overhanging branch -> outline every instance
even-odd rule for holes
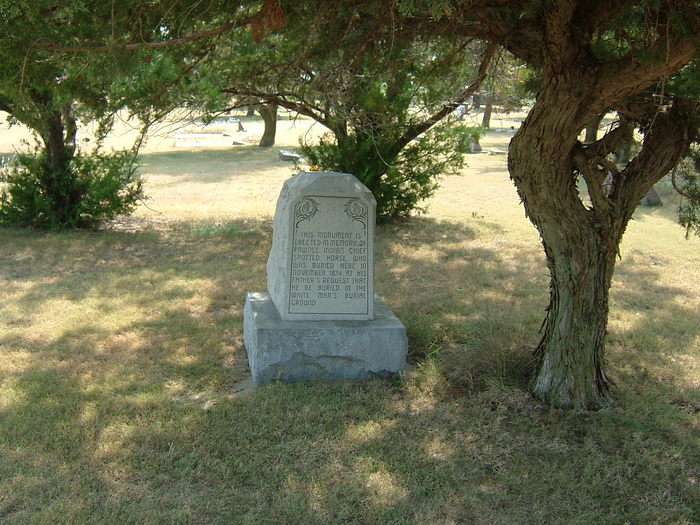
[[[657,114],[645,135],[641,150],[620,174],[625,183],[615,187],[615,193],[613,197],[622,207],[629,206],[634,209],[640,200],[648,190],[674,167],[690,145],[697,137],[700,120],[700,105],[695,101],[680,99],[674,99],[673,105],[668,111]]]
[[[629,97],[637,94],[656,83],[659,79],[673,75],[694,58],[700,49],[700,38],[696,35],[692,37],[683,37],[673,41],[659,39],[650,49],[646,50],[645,55],[650,56],[664,57],[665,58],[640,60],[632,52],[619,59],[604,64],[599,68],[596,81],[596,91],[600,94],[597,98],[609,106],[615,106]]]
[[[166,40],[153,42],[117,43],[102,45],[68,46],[64,46],[56,43],[38,43],[33,47],[60,53],[69,53],[67,54],[92,52],[93,53],[103,53],[112,52],[117,50],[126,51],[132,51],[146,49],[158,49],[185,44],[201,40],[218,36],[236,27],[241,27],[247,25],[253,20],[254,16],[249,16],[239,20],[231,20],[214,29],[194,33],[182,37]]]
[[[277,93],[267,93],[262,91],[229,88],[222,91],[232,96],[242,97],[254,97],[268,103],[275,103],[280,106],[303,115],[307,116],[331,129],[332,127],[330,121],[320,108],[304,103],[289,100],[285,94]]]
[[[453,111],[470,96],[476,92],[487,75],[490,64],[499,46],[494,43],[489,43],[483,55],[476,79],[468,86],[448,103],[444,104],[442,108],[424,120],[409,127],[403,134],[396,143],[396,147],[400,150],[413,140],[428,130]]]

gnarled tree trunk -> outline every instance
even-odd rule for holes
[[[550,301],[543,327],[542,338],[536,351],[539,364],[533,386],[535,396],[559,407],[593,408],[602,405],[608,397],[609,383],[603,370],[605,334],[607,326],[608,294],[614,269],[618,243],[625,224],[621,222],[616,229],[610,224],[601,224],[596,216],[586,209],[579,197],[574,170],[574,153],[578,144],[577,135],[582,126],[578,110],[583,101],[573,98],[571,85],[585,85],[585,79],[572,78],[557,79],[542,90],[528,117],[512,140],[509,155],[509,171],[526,208],[527,214],[540,233],[550,274]]]
[[[607,158],[631,131],[625,122],[591,145],[579,144],[577,136],[590,118],[587,112],[596,89],[586,78],[584,67],[579,72],[548,76],[529,115],[512,140],[509,153],[509,170],[529,217],[540,233],[551,278],[550,301],[543,327],[542,338],[537,348],[538,366],[533,384],[534,395],[555,406],[584,409],[600,407],[608,398],[609,383],[604,368],[609,289],[612,281],[619,244],[632,214],[647,191],[674,166],[694,135],[694,110],[692,104],[679,103],[668,113],[653,114],[645,131],[645,140],[639,154],[620,170]],[[591,199],[590,205],[585,205],[579,197],[576,181],[579,175],[585,178]],[[610,172],[610,188],[606,191],[603,186]]]
[[[258,110],[264,121],[264,132],[260,140],[259,145],[261,147],[272,147],[275,143],[277,118],[277,111],[278,107],[276,103],[268,103],[266,104],[262,104],[258,106]]]

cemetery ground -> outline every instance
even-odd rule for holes
[[[0,229],[0,521],[4,523],[484,523],[698,523],[700,517],[700,240],[687,240],[674,218],[675,204],[667,188],[660,188],[665,207],[639,210],[625,235],[611,297],[608,357],[616,403],[596,413],[576,413],[547,409],[527,394],[531,354],[548,299],[548,277],[536,232],[526,219],[506,170],[505,152],[511,131],[507,128],[488,133],[481,143],[490,154],[470,155],[462,175],[445,178],[426,215],[377,228],[376,289],[408,328],[410,369],[401,379],[360,382],[272,385],[250,390],[242,333],[242,309],[245,292],[264,289],[274,203],[291,166],[278,160],[278,150],[248,146],[204,151],[155,149],[142,157],[149,201],[133,216],[103,231],[48,233]],[[282,147],[295,146],[300,129],[280,121]]]

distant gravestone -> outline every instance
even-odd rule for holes
[[[663,205],[661,198],[653,186],[652,186],[642,199],[640,204],[644,207],[657,207]]]
[[[483,151],[481,145],[480,145],[478,137],[472,137],[470,140],[469,145],[469,149],[468,153],[474,154],[475,153],[480,153]]]
[[[299,162],[303,161],[303,157],[299,154],[292,151],[286,150],[280,150],[278,154],[280,160],[284,161]]]
[[[405,327],[374,293],[374,235],[376,203],[370,191],[350,174],[321,172],[299,174],[286,182],[278,200],[275,214],[273,240],[267,266],[268,293],[248,293],[244,313],[244,340],[254,384],[260,384],[274,380],[291,381],[311,379],[359,379],[371,376],[397,373],[405,367],[407,344]]]

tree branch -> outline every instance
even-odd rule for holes
[[[573,162],[575,167],[584,178],[592,204],[601,224],[606,224],[606,221],[602,220],[610,210],[610,202],[603,187],[607,173],[597,168],[596,163],[596,159],[591,158],[590,154],[579,143],[573,154]]]
[[[332,127],[329,119],[325,116],[321,109],[305,103],[295,102],[286,98],[286,95],[279,93],[266,93],[261,91],[249,90],[241,90],[234,88],[229,88],[222,91],[233,96],[242,96],[255,97],[268,103],[275,103],[287,109],[309,117],[318,122],[331,129]]]
[[[693,200],[693,196],[685,191],[678,185],[677,180],[677,176],[678,176],[676,167],[671,171],[671,181],[673,189],[680,195],[685,198],[689,200]]]
[[[624,184],[615,184],[613,198],[621,208],[633,210],[648,190],[674,167],[692,142],[697,139],[700,122],[700,106],[695,100],[675,99],[670,110],[658,113],[645,135],[642,147],[639,153],[619,175]]]
[[[197,32],[181,37],[167,40],[152,42],[120,43],[115,43],[104,45],[66,46],[55,43],[37,43],[33,47],[60,53],[68,53],[68,54],[89,52],[100,53],[105,53],[117,50],[130,51],[145,49],[158,49],[185,44],[205,39],[217,37],[237,27],[242,27],[247,25],[254,21],[260,14],[255,14],[236,20],[230,20],[216,28],[210,30]]]
[[[661,38],[650,48],[646,51],[645,55],[663,58],[640,60],[636,55],[640,50],[633,51],[614,61],[603,64],[598,70],[595,89],[599,93],[598,100],[602,101],[610,107],[615,105],[653,85],[661,78],[671,76],[693,59],[700,49],[700,37],[696,34],[692,37],[684,37],[671,41]]]
[[[598,157],[604,158],[609,154],[614,152],[627,141],[633,131],[634,127],[633,123],[626,119],[622,119],[619,125],[612,130],[608,132],[600,139],[586,146],[585,149],[591,151]]]
[[[477,91],[487,74],[489,66],[499,46],[494,43],[489,43],[483,55],[476,79],[451,101],[447,103],[439,110],[426,119],[409,127],[397,141],[396,147],[400,150],[413,140],[428,130],[453,111],[463,102]]]

